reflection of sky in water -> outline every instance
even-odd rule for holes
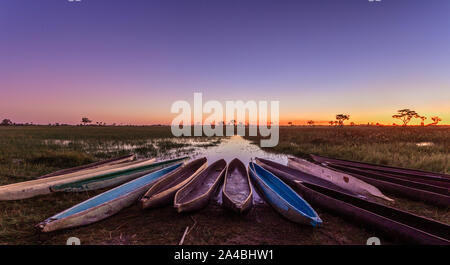
[[[253,144],[249,141],[240,136],[236,135],[235,136],[224,138],[219,145],[206,148],[195,148],[192,155],[190,155],[194,158],[205,156],[208,160],[209,165],[210,164],[220,159],[224,158],[228,164],[232,159],[236,158],[240,159],[247,167],[251,159],[257,157],[265,158],[271,160],[287,165],[287,156],[282,154],[276,154],[267,152],[263,150],[257,145]]]
[[[208,160],[208,165],[209,165],[222,158],[228,163],[235,158],[240,159],[248,169],[248,164],[251,160],[253,158],[257,157],[269,159],[287,165],[287,156],[282,154],[276,154],[267,152],[263,150],[258,146],[243,138],[241,136],[235,135],[235,136],[224,138],[219,145],[205,148],[194,148],[194,151],[190,154],[191,158],[199,158],[205,156]],[[253,202],[259,204],[264,203],[253,186],[254,193],[253,194]],[[222,203],[221,192],[218,192],[215,199],[218,203]],[[222,184],[219,191],[221,191],[223,185]]]
[[[207,146],[209,143],[213,143],[219,139],[218,137],[204,138],[186,138],[182,137],[178,138],[151,139],[138,144],[136,143],[105,142],[99,145],[95,145],[94,152],[108,152],[120,150],[128,150],[132,152],[139,147],[151,145],[157,149],[157,143],[160,141],[170,141],[174,143],[187,144],[187,145],[179,148],[175,148],[161,154],[155,159],[160,160],[164,160],[177,157],[188,156],[192,159],[206,157],[209,165],[222,158],[228,163],[235,158],[241,160],[247,168],[249,163],[253,158],[258,157],[275,161],[285,165],[287,164],[287,156],[283,154],[270,153],[263,150],[258,146],[238,135],[221,138],[221,142],[217,145]],[[51,145],[51,144],[67,146],[72,143],[80,144],[87,149],[92,148],[91,143],[86,141],[82,141],[58,140],[51,139],[44,140],[44,144]],[[255,203],[263,203],[263,200],[259,197],[254,187],[253,197]],[[221,191],[214,197],[217,202],[221,203]]]

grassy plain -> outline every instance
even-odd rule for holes
[[[282,218],[268,206],[258,206],[244,216],[238,216],[214,204],[201,211],[187,215],[177,214],[171,206],[154,210],[142,211],[135,206],[125,209],[115,216],[89,226],[42,234],[34,230],[34,225],[52,215],[91,197],[103,191],[53,194],[25,200],[0,202],[0,244],[64,244],[69,236],[79,237],[83,244],[177,244],[187,226],[192,228],[185,240],[185,244],[364,244],[368,237],[380,235],[362,225],[349,222],[340,217],[318,210],[325,225],[317,230],[292,223]],[[134,152],[143,157],[190,154],[189,139],[171,141],[170,127],[156,126],[136,127],[61,126],[57,127],[41,126],[0,127],[0,185],[33,179],[38,176],[60,169],[79,165]],[[310,153],[340,158],[356,160],[449,173],[449,151],[450,127],[406,128],[380,127],[280,127],[280,145],[266,150],[305,157]],[[448,210],[390,195],[396,199],[395,206],[450,224],[450,215]],[[205,141],[203,148],[218,144],[221,139],[199,137],[195,140]],[[249,137],[254,143],[259,143],[258,137]],[[382,242],[393,242],[382,238]]]

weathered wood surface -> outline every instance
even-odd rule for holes
[[[235,158],[228,164],[227,169],[225,174],[224,183],[222,190],[222,203],[224,207],[230,209],[235,212],[242,213],[248,211],[253,205],[253,189],[250,182],[250,178],[247,170],[245,166],[239,159]]]
[[[389,201],[394,201],[391,199],[384,195],[378,188],[363,181],[349,174],[337,171],[309,162],[305,160],[293,157],[289,157],[288,160],[288,166],[310,174],[315,176],[321,178],[325,179],[341,187],[357,193],[365,195],[369,194]]]
[[[202,172],[208,166],[207,159],[203,157],[192,161],[186,164],[182,167],[156,182],[145,194],[140,201],[142,209],[158,207],[163,206],[169,204],[173,204],[175,194],[179,189],[185,185],[196,176]]]
[[[165,168],[126,183],[100,194],[70,208],[45,220],[37,225],[36,227],[43,232],[48,232],[62,229],[90,224],[99,221],[115,214],[124,208],[130,206],[140,198],[158,179],[163,178],[175,170],[182,166],[183,163],[179,163]]]
[[[176,192],[174,200],[174,206],[178,212],[187,212],[192,211],[199,210],[207,206],[210,200],[214,195],[218,187],[221,183],[225,175],[227,164],[224,159],[220,159],[212,164],[202,172],[191,180],[190,182]]]

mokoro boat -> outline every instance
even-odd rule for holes
[[[320,178],[310,174],[304,174],[303,177],[303,181],[309,183],[318,185],[326,187],[330,189],[338,191],[347,194],[365,199],[366,199],[366,196],[350,191],[339,186],[329,181],[322,178]],[[275,162],[273,161],[261,158],[255,158],[255,162],[259,165],[265,167],[265,165],[269,165],[269,166],[277,168],[282,167],[283,171],[285,171],[292,174],[295,174],[298,170]]]
[[[287,219],[297,223],[310,225],[314,227],[322,225],[322,221],[313,208],[300,196],[290,187],[277,177],[254,162],[250,162],[248,168],[249,174],[253,182],[264,198],[274,209]]]
[[[442,185],[444,183],[436,184],[430,184],[419,181],[415,181],[408,178],[404,178],[404,177],[372,170],[368,170],[356,168],[330,164],[329,167],[337,169],[343,171],[343,172],[354,173],[365,176],[367,177],[390,182],[405,186],[423,190],[442,194],[446,195],[450,195],[450,183],[445,183],[449,185]]]
[[[94,169],[88,173],[85,172],[81,174],[75,172],[63,175],[56,176],[28,181],[1,186],[0,187],[0,200],[16,200],[30,198],[38,195],[42,195],[51,193],[50,187],[81,180],[86,180],[100,175],[107,174],[121,170],[133,170],[140,167],[144,167],[151,164],[156,160],[152,158],[153,159],[149,159],[138,161],[134,161],[126,163],[111,165],[102,170]]]
[[[188,157],[183,157],[174,159],[156,162],[149,165],[144,166],[129,170],[119,170],[115,172],[99,175],[92,178],[81,180],[53,186],[50,188],[52,192],[80,192],[99,189],[113,187],[131,180],[142,176],[163,168],[183,161],[188,159]]]
[[[341,170],[342,172],[346,172],[362,180],[373,185],[386,192],[402,196],[414,200],[419,201],[438,206],[446,208],[450,206],[450,196],[443,194],[421,189],[414,187],[410,185],[408,186],[403,183],[401,184],[392,182],[385,179],[369,177],[368,173],[363,175],[348,171],[343,171],[337,166],[333,166],[332,168],[330,164],[325,165],[324,163],[324,167],[328,167],[334,170]]]
[[[180,169],[155,183],[145,194],[141,199],[140,202],[142,209],[158,207],[173,203],[175,194],[179,189],[185,185],[192,179],[203,171],[207,166],[207,159],[205,157],[198,159],[194,160],[186,164]]]
[[[248,174],[247,170],[245,166],[239,159],[235,158],[228,164],[225,176],[224,183],[222,190],[222,202],[223,206],[234,211],[238,213],[242,213],[248,211],[252,207],[253,203],[253,189],[250,183],[250,178]]]
[[[157,180],[165,177],[171,173],[180,169],[183,163],[176,164],[146,175],[126,183],[100,194],[70,208],[47,219],[35,226],[43,232],[48,232],[62,229],[90,224],[99,221],[115,214],[124,208],[130,206],[142,196]]]
[[[370,195],[378,197],[389,201],[393,201],[393,200],[384,195],[379,189],[374,186],[363,181],[349,174],[344,173],[340,172],[327,168],[318,165],[305,160],[293,157],[288,157],[288,166],[315,176],[321,178],[325,179],[343,188],[354,192],[359,194]]]
[[[37,177],[37,179],[45,178],[55,176],[67,174],[69,173],[85,171],[85,170],[90,169],[102,167],[110,165],[118,164],[132,161],[136,159],[136,156],[133,154],[123,156],[114,158],[100,161],[75,167],[64,169],[59,170],[54,172]]]
[[[192,211],[199,210],[207,206],[211,198],[214,194],[224,177],[226,171],[227,165],[226,161],[224,159],[220,159],[212,164],[199,174],[195,177],[187,184],[176,192],[174,200],[174,206],[178,212],[187,212]]]
[[[303,181],[303,176],[309,176],[305,172],[297,171],[299,170],[287,172],[285,166],[281,165],[276,168],[260,162],[264,168],[286,182],[302,195],[304,199],[311,203],[313,206],[336,214],[359,225],[365,224],[389,236],[395,240],[399,239],[406,243],[431,244],[450,244],[450,227],[446,224],[378,203],[366,200],[318,185]]]
[[[412,179],[435,180],[445,182],[450,182],[450,175],[442,173],[429,172],[425,171],[409,169],[404,168],[387,166],[353,161],[338,159],[330,158],[310,154],[311,158],[315,161],[319,163],[324,163],[355,167],[358,168],[374,170],[406,176],[408,176]]]

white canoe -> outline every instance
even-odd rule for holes
[[[386,196],[376,187],[348,174],[330,169],[310,162],[303,159],[296,158],[291,156],[288,160],[288,166],[290,167],[304,172],[329,181],[343,188],[356,193],[364,195],[368,194],[374,196],[390,201],[394,201],[392,199]]]
[[[0,200],[17,200],[29,198],[39,195],[42,195],[51,193],[50,187],[87,179],[94,178],[97,176],[114,172],[118,170],[129,170],[148,165],[154,163],[155,159],[153,158],[144,160],[112,165],[104,168],[102,170],[94,169],[88,173],[84,172],[83,174],[73,173],[34,180],[0,186]]]

